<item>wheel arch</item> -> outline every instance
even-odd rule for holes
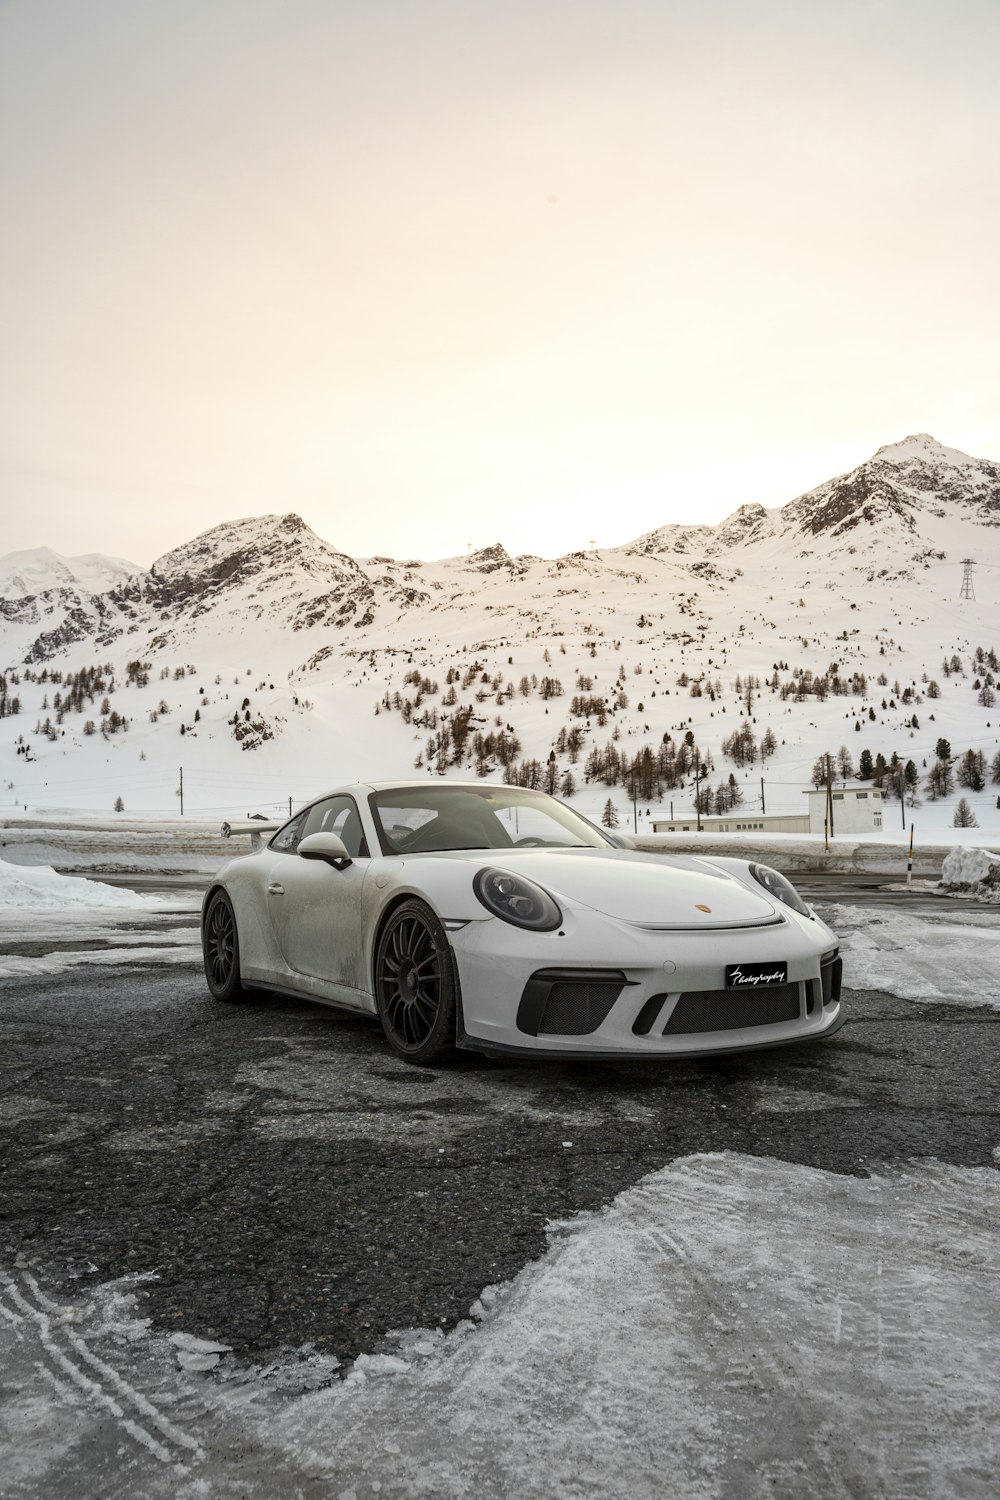
[[[205,894],[202,902],[200,922],[201,929],[203,934],[208,911],[214,897],[220,893],[225,894],[232,904],[232,898],[224,883],[216,878],[212,882]]]
[[[427,907],[438,921],[442,920],[439,914],[424,893],[410,889],[396,890],[379,913],[372,932],[368,962],[368,975],[373,997],[376,992],[376,980],[375,965],[379,942],[384,928],[394,912],[408,901],[417,900]]]
[[[431,912],[438,922],[444,926],[442,917],[424,892],[412,889],[396,890],[380,912],[373,928],[368,965],[368,971],[372,997],[375,998],[377,985],[375,967],[378,945],[383,929],[395,910],[410,900],[420,901]],[[465,1034],[463,1000],[460,974],[456,954],[446,928],[445,936],[455,996],[455,1045],[460,1045]]]

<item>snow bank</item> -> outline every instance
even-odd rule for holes
[[[69,873],[121,873],[154,872],[166,874],[213,873],[224,861],[241,852],[242,841],[225,841],[220,834],[221,819],[203,820],[125,819],[64,813],[56,815],[0,816],[0,845],[3,857],[18,865],[48,865]]]
[[[0,859],[0,909],[90,907],[141,910],[158,909],[163,905],[160,898],[79,878],[61,875],[48,866],[19,866]]]
[[[954,910],[942,903],[942,915],[914,915],[898,909],[823,903],[816,910],[838,935],[844,964],[844,984],[849,988],[878,990],[915,1002],[943,1002],[964,1006],[989,1006],[1000,1011],[1000,991],[996,977],[1000,971],[1000,926],[992,915]]]
[[[978,848],[956,846],[951,849],[945,859],[942,869],[941,882],[946,888],[965,891],[980,887],[986,888],[980,893],[986,895],[993,894],[1000,899],[1000,853]]]

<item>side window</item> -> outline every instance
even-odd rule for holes
[[[306,812],[300,812],[274,835],[269,845],[270,849],[281,852],[294,853],[303,831],[303,827],[306,819]]]
[[[340,836],[351,858],[368,857],[369,853],[360,818],[353,798],[342,795],[315,804],[307,811],[304,825],[300,837],[320,832],[331,832]]]

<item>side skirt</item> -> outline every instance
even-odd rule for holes
[[[269,992],[329,1008],[348,1015],[359,1016],[372,1020],[378,1019],[374,1012],[366,1008],[318,995],[286,985],[274,982],[265,982],[261,980],[242,980],[245,988],[263,992]]]

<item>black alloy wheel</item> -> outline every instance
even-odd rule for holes
[[[203,952],[205,972],[209,989],[214,998],[227,1001],[247,998],[247,992],[242,985],[240,976],[239,945],[235,916],[230,900],[226,893],[220,890],[215,893],[206,912],[203,927]]]
[[[379,934],[374,967],[376,1006],[387,1039],[394,1052],[413,1064],[426,1065],[453,1053],[455,1036],[456,988],[452,955],[444,929],[435,915],[423,902],[412,898],[395,908]]]

